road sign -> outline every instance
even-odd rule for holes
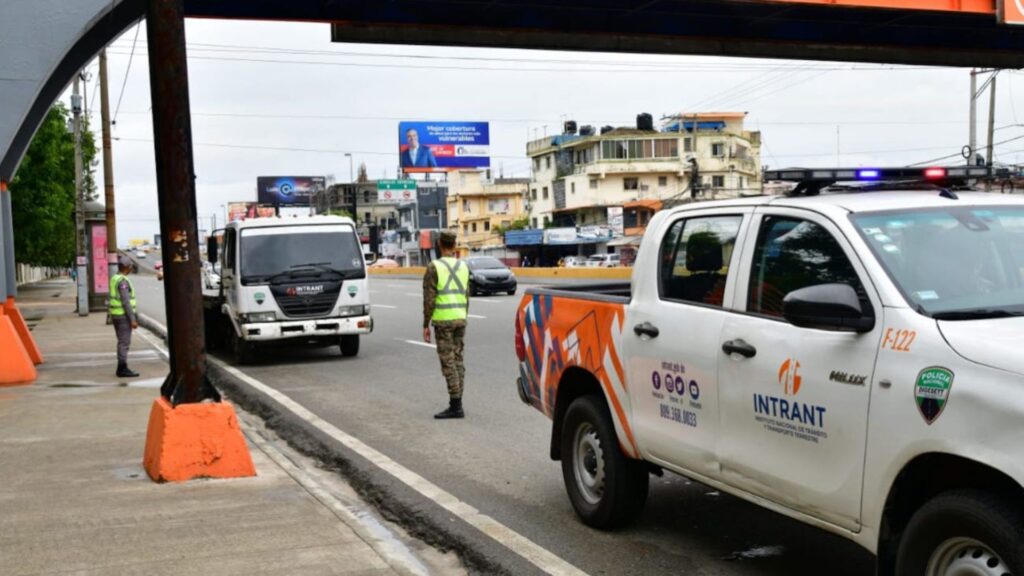
[[[378,192],[378,201],[382,203],[398,203],[415,201],[416,197],[416,181],[409,179],[402,179],[400,180],[380,180],[377,182]]]

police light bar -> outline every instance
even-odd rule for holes
[[[962,166],[958,167],[945,167],[853,168],[804,169],[800,168],[764,171],[764,181],[815,182],[828,182],[826,183],[865,181],[898,181],[959,180],[971,178],[984,178],[993,175],[992,168],[984,166]]]

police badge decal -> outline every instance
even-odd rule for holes
[[[940,416],[946,405],[954,378],[954,372],[942,367],[930,367],[921,371],[918,376],[915,387],[915,396],[917,406],[926,423],[930,425]]]

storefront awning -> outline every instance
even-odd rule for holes
[[[505,233],[505,246],[521,246],[542,245],[544,237],[544,231],[540,229],[530,229],[526,230],[513,230]]]
[[[608,247],[629,246],[639,246],[643,236],[626,236],[618,238],[608,241],[607,245]]]

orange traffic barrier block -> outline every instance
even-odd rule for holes
[[[29,384],[35,381],[37,377],[37,371],[28,352],[25,348],[10,318],[9,318],[0,307],[0,386],[25,384]]]
[[[15,298],[9,297],[4,306],[4,311],[14,327],[33,363],[36,365],[43,363],[44,359],[23,317],[15,304]]]
[[[143,466],[152,480],[159,482],[181,482],[196,478],[228,478],[249,477],[257,475],[232,404],[226,402],[216,403],[182,404],[175,408],[162,396],[153,403],[149,419]]]

